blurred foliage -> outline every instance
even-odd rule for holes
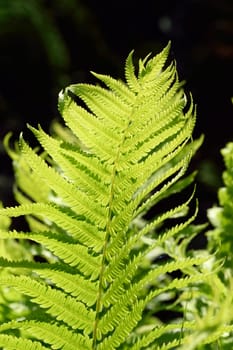
[[[55,67],[62,68],[67,67],[68,63],[69,63],[68,52],[63,39],[52,17],[47,10],[43,5],[42,1],[30,0],[31,1],[19,0],[11,2],[2,0],[1,4],[0,21],[1,26],[4,31],[0,35],[7,34],[9,30],[14,32],[14,26],[13,28],[8,25],[11,23],[15,26],[15,31],[17,31],[17,27],[20,21],[22,23],[29,22],[33,28],[37,31],[38,35],[41,40],[45,50],[47,54],[48,60],[52,67],[57,68]]]
[[[29,311],[29,305],[31,306],[30,300],[26,297],[12,288],[10,288],[0,285],[0,322],[6,322],[19,317],[23,317],[27,315]],[[9,260],[31,260],[31,255],[29,251],[28,246],[26,247],[24,243],[12,239],[4,240],[0,239],[0,255],[5,258]],[[8,230],[12,221],[8,218],[1,217],[0,224],[0,229]],[[11,271],[5,269],[1,269],[0,274],[5,275],[11,274]],[[0,209],[2,206],[1,201],[0,203]]]
[[[1,108],[1,118],[5,118],[5,129],[10,130],[19,130],[26,121],[34,120],[38,121],[43,120],[49,124],[48,120],[54,112],[52,106],[59,90],[67,85],[70,81],[72,76],[77,81],[79,72],[75,72],[73,61],[79,56],[77,64],[81,67],[84,61],[91,57],[89,48],[95,45],[97,58],[101,43],[101,39],[90,12],[80,1],[74,0],[63,1],[23,0],[12,1],[2,0],[0,4],[0,23],[1,27],[0,40],[0,49],[1,53],[0,64],[2,82],[0,94]],[[6,133],[3,128],[1,135]],[[85,30],[90,26],[91,30]]]
[[[233,256],[233,242],[232,238],[233,222],[233,177],[233,142],[229,142],[221,151],[225,165],[225,169],[223,173],[223,185],[218,191],[218,195],[219,205],[212,208],[208,210],[208,217],[214,228],[208,232],[209,242],[209,249],[216,253],[217,257],[221,259],[225,268],[223,271],[228,273],[232,276]]]

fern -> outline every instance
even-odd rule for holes
[[[208,210],[208,217],[214,228],[207,230],[208,246],[208,250],[214,254],[206,266],[208,270],[213,272],[211,279],[200,288],[198,293],[192,293],[192,303],[186,304],[186,313],[195,317],[195,326],[189,336],[185,339],[182,350],[201,349],[232,349],[233,345],[233,317],[233,310],[232,289],[233,285],[232,270],[232,236],[231,238],[233,213],[232,206],[232,171],[233,145],[230,141],[221,151],[226,167],[223,173],[223,180],[224,186],[218,190],[219,205]],[[183,293],[182,298],[185,298]]]
[[[223,174],[224,187],[220,188],[218,192],[219,202],[219,206],[217,206],[208,210],[208,216],[210,220],[214,227],[214,229],[208,232],[209,242],[209,250],[217,250],[217,254],[220,259],[224,259],[224,265],[226,269],[223,271],[228,271],[228,274],[232,275],[231,270],[233,261],[232,250],[232,239],[231,234],[233,225],[233,221],[232,192],[232,185],[233,175],[232,171],[233,155],[233,143],[229,142],[221,151],[224,159],[226,169]]]
[[[228,284],[223,284],[217,275],[212,275],[208,284],[203,285],[203,288],[200,288],[201,293],[199,297],[192,295],[192,302],[194,305],[194,309],[191,314],[195,315],[195,323],[188,326],[190,334],[185,338],[181,347],[181,350],[185,350],[200,349],[200,350],[221,348],[219,349],[231,349],[233,344],[232,332],[233,330],[233,322],[232,313],[233,309],[232,290],[232,278],[229,286]],[[208,285],[208,291],[206,288]]]
[[[183,344],[193,326],[192,321],[184,321],[182,314],[173,324],[164,326],[149,309],[152,302],[159,311],[160,300],[168,298],[172,310],[174,296],[182,296],[183,292],[208,280],[210,273],[202,268],[209,256],[193,256],[187,253],[187,246],[191,238],[203,228],[192,226],[196,211],[188,213],[193,194],[176,206],[170,207],[168,198],[192,184],[194,173],[183,179],[191,158],[202,142],[202,138],[193,142],[192,136],[196,115],[192,99],[188,100],[178,79],[175,64],[168,62],[170,44],[162,52],[152,58],[147,57],[139,61],[137,72],[133,63],[133,52],[127,57],[125,68],[126,83],[104,75],[93,73],[100,85],[79,84],[70,86],[59,94],[59,108],[67,128],[56,128],[60,135],[50,136],[40,128],[29,127],[43,148],[32,149],[21,135],[14,151],[9,146],[9,138],[5,141],[8,152],[13,159],[16,177],[15,196],[20,206],[0,209],[0,218],[25,216],[30,229],[26,232],[1,228],[0,233],[3,240],[32,241],[31,257],[39,246],[46,262],[27,261],[23,259],[8,259],[3,254],[0,262],[3,269],[10,274],[0,276],[1,285],[10,287],[28,297],[35,306],[26,318],[16,319],[1,325],[0,344],[6,349],[87,349],[91,350],[138,349],[171,349]],[[159,261],[159,257],[165,253],[170,259],[162,265]],[[167,210],[160,209],[161,201],[167,201]],[[173,278],[171,274],[180,271],[180,276]],[[152,209],[156,212],[156,216],[147,215]]]

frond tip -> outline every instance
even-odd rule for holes
[[[73,84],[59,94],[59,109],[66,125],[64,129],[60,127],[58,135],[50,136],[39,127],[30,129],[44,150],[32,149],[21,136],[16,150],[7,149],[13,159],[16,178],[15,194],[19,205],[13,208],[0,208],[0,218],[25,216],[30,228],[28,232],[9,230],[5,225],[1,225],[0,236],[4,240],[18,239],[22,244],[29,241],[31,245],[31,259],[9,259],[3,255],[0,261],[4,273],[0,275],[0,284],[12,288],[26,296],[29,313],[29,319],[13,320],[0,326],[0,344],[5,347],[14,348],[41,349],[48,348],[70,350],[78,349],[95,350],[138,349],[140,343],[144,349],[147,344],[159,348],[162,338],[174,328],[161,326],[150,335],[138,332],[155,321],[149,305],[155,305],[154,314],[159,308],[159,301],[166,297],[169,305],[172,309],[175,289],[178,295],[191,285],[197,285],[206,276],[199,271],[206,258],[193,258],[186,255],[185,244],[182,245],[182,256],[177,253],[176,244],[184,240],[189,227],[196,214],[186,218],[193,195],[187,200],[172,207],[167,199],[190,185],[194,176],[183,177],[188,167],[191,158],[202,141],[191,141],[196,116],[192,101],[189,106],[178,78],[175,65],[167,61],[170,47],[170,42],[163,51],[154,57],[149,55],[135,68],[131,51],[125,63],[125,83],[106,75],[93,73],[101,85]],[[48,261],[40,263],[36,261],[34,252],[39,245]],[[167,254],[169,261],[161,265],[158,261],[161,254]],[[170,274],[180,270],[180,277],[173,279]],[[178,318],[176,328],[181,330],[182,324]],[[177,339],[171,339],[171,344],[177,344]],[[17,331],[18,336],[12,335],[12,329]],[[162,200],[168,204],[160,206]],[[192,234],[198,231],[192,228]],[[151,214],[154,209],[156,215]]]

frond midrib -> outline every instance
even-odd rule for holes
[[[108,211],[106,223],[106,228],[105,239],[103,247],[101,268],[99,278],[99,287],[97,300],[96,307],[96,318],[94,326],[93,335],[93,343],[92,350],[97,350],[97,330],[99,321],[99,315],[101,311],[102,307],[103,282],[104,278],[104,272],[106,267],[105,265],[107,260],[106,259],[107,246],[111,235],[112,208],[114,200],[114,191],[115,179],[117,175],[117,165],[120,158],[121,150],[122,145],[124,144],[126,132],[130,124],[131,117],[133,110],[129,117],[127,126],[124,130],[122,134],[122,139],[117,151],[114,163],[112,170],[111,179],[111,184],[109,194],[110,192],[109,198]]]

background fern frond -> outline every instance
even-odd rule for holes
[[[232,203],[233,197],[232,193],[233,175],[232,171],[233,157],[233,143],[229,142],[221,151],[225,165],[225,169],[223,173],[223,186],[219,189],[218,193],[219,205],[212,208],[208,210],[208,216],[214,228],[208,232],[209,243],[209,247],[212,251],[216,251],[217,256],[224,261],[224,265],[226,269],[228,275],[232,275],[232,265],[233,261],[232,248],[232,238],[233,216],[233,208]],[[226,279],[230,276],[225,276]]]

